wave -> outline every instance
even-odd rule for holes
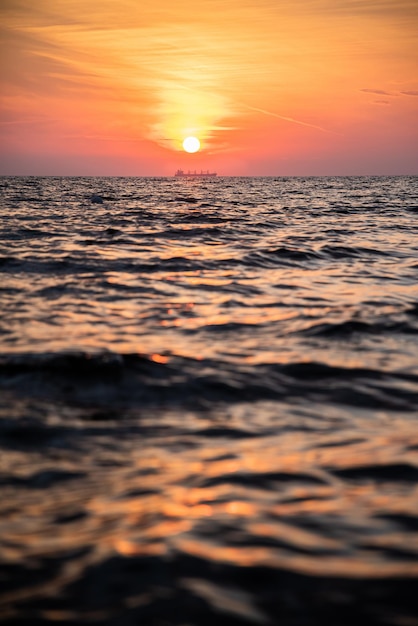
[[[343,322],[324,322],[317,324],[313,324],[306,329],[297,333],[302,335],[320,337],[339,339],[350,337],[355,334],[378,335],[384,333],[388,334],[393,333],[398,333],[416,335],[418,332],[416,325],[407,321],[392,321],[389,319],[380,321],[366,322],[358,320],[347,320]],[[414,315],[414,309],[405,310],[410,314]]]
[[[387,372],[368,368],[338,367],[318,362],[296,362],[285,364],[260,364],[252,366],[206,359],[197,359],[168,355],[121,354],[109,352],[94,354],[78,352],[55,354],[24,354],[5,356],[0,359],[0,386],[20,393],[85,404],[136,406],[205,406],[209,403],[228,403],[265,400],[296,401],[301,397],[308,401],[372,408],[384,408],[389,410],[414,411],[418,406],[418,375],[402,372]]]

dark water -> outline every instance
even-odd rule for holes
[[[0,178],[0,297],[1,301],[0,416],[0,615],[4,624],[107,624],[115,626],[292,625],[418,625],[418,178],[233,178],[204,180],[97,178]]]

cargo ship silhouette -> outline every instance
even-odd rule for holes
[[[186,172],[180,169],[176,171],[175,176],[182,177],[216,177],[218,173],[214,172],[210,172],[209,170],[205,171],[201,170],[200,172],[196,171],[190,171]]]

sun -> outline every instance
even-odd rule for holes
[[[185,138],[182,145],[183,145],[184,150],[189,153],[193,153],[197,152],[200,148],[200,143],[199,139],[193,136],[188,136],[190,137]]]

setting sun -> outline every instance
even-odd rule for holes
[[[185,151],[189,153],[193,153],[197,152],[200,148],[200,143],[199,139],[193,136],[188,136],[190,137],[185,138],[183,142],[183,147]]]

